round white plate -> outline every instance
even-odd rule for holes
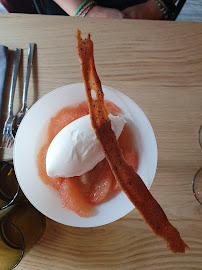
[[[96,211],[95,215],[89,218],[82,218],[71,211],[63,207],[58,192],[51,187],[43,183],[39,177],[36,164],[36,157],[40,148],[45,141],[46,137],[47,128],[50,118],[56,114],[61,109],[67,106],[74,105],[86,100],[84,85],[80,83],[67,85],[50,92],[44,96],[33,105],[24,118],[20,126],[16,135],[14,147],[14,166],[16,175],[21,188],[28,199],[39,211],[48,217],[62,224],[78,227],[92,227],[99,226],[110,223],[124,216],[134,209],[133,205],[122,191],[113,198],[102,204],[96,207]],[[105,95],[105,99],[114,102],[123,112],[123,116],[131,127],[134,134],[136,147],[139,157],[139,164],[137,172],[141,177],[149,189],[155,176],[157,164],[157,146],[155,136],[152,128],[146,116],[139,106],[128,97],[122,93],[109,87],[103,86],[103,90]]]

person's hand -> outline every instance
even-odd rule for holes
[[[132,19],[143,19],[156,20],[160,20],[163,18],[162,13],[159,7],[156,5],[155,0],[148,0],[147,2],[133,6],[127,8],[123,10],[122,11],[123,14],[125,18]]]
[[[116,9],[110,8],[106,8],[99,6],[94,6],[86,15],[86,17],[90,17],[105,18],[111,18],[122,19],[124,16],[124,14],[120,11]]]

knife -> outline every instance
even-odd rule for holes
[[[7,69],[8,57],[8,48],[6,46],[0,45],[0,123],[2,120],[2,111],[3,97],[3,93],[5,81],[6,73]]]

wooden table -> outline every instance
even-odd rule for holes
[[[137,269],[149,270],[176,269],[181,270],[202,269],[202,206],[195,200],[192,190],[192,179],[196,171],[202,166],[202,153],[197,138],[197,132],[202,122],[202,23],[182,23],[178,22],[83,19],[53,16],[0,14],[0,43],[8,46],[11,51],[16,47],[24,48],[24,55],[21,64],[15,98],[15,112],[19,110],[21,103],[22,89],[26,63],[28,43],[34,41],[37,45],[29,89],[28,103],[29,107],[38,99],[48,92],[63,85],[82,81],[80,68],[75,49],[76,41],[75,36],[76,28],[82,29],[83,34],[91,33],[95,48],[95,60],[98,73],[103,84],[113,87],[126,94],[138,104],[146,114],[150,120],[157,138],[159,156],[157,173],[151,191],[165,211],[169,219],[179,230],[182,237],[191,249],[184,254],[172,254],[166,247],[164,242],[153,234],[144,222],[137,211],[133,211],[125,217],[111,224],[96,228],[82,229],[65,226],[49,220],[46,236],[25,257],[16,270],[51,270],[55,269],[68,270]],[[4,102],[8,99],[13,53],[10,53],[9,68],[6,84],[7,95]],[[6,151],[2,154],[5,158],[12,157],[12,151]]]

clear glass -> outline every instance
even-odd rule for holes
[[[44,236],[46,229],[46,217],[42,214],[36,209],[27,201],[26,201],[8,207],[0,210],[0,270],[7,270],[15,268],[19,263],[22,259],[23,255],[27,252]]]
[[[196,173],[194,176],[192,183],[193,192],[195,197],[200,204],[202,205],[202,166]],[[198,136],[198,140],[201,147],[202,149],[202,124],[199,129]]]
[[[198,136],[199,143],[202,149],[202,124],[199,129]]]
[[[14,224],[19,228],[23,235],[25,243],[26,249],[26,251],[34,246],[43,236],[46,230],[46,217],[42,214],[28,202],[24,202],[13,206],[11,210],[7,212],[5,216],[3,217],[3,221],[10,222]],[[7,237],[12,239],[13,243],[15,238],[10,228],[5,226],[4,229],[5,234],[6,233]],[[18,242],[16,240],[16,246]]]
[[[198,202],[202,205],[202,168],[200,168],[195,175],[193,181],[193,191],[194,195]]]
[[[4,221],[6,222],[0,222],[0,269],[2,270],[6,270],[13,269],[19,264],[22,259],[24,254],[25,246],[24,238],[21,232],[17,226],[15,224],[8,222]],[[12,239],[8,239],[6,233],[5,235],[4,228],[7,227],[11,232],[12,230],[13,235],[18,242],[16,247],[16,241],[13,242]]]
[[[22,192],[20,188],[14,172],[13,164],[9,162],[4,161],[0,161],[0,210],[4,209],[9,206],[15,203],[17,203],[26,199]]]

